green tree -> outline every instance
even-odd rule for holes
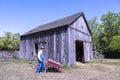
[[[18,50],[19,49],[20,37],[19,39],[20,35],[19,33],[12,34],[11,32],[6,32],[4,36],[0,38],[0,50]]]
[[[19,33],[15,33],[14,35],[13,33],[13,40],[12,45],[14,50],[18,50],[19,49],[20,39],[20,34]]]
[[[120,29],[120,13],[109,12],[106,14],[102,15],[101,20],[102,22],[100,26],[103,27],[103,31],[99,36],[100,49],[102,50],[102,53],[110,53],[111,49],[110,51],[111,48],[109,47],[111,43],[111,46],[114,41],[111,41],[115,39],[112,39],[115,37],[113,36],[119,35]]]
[[[0,50],[2,50],[4,45],[3,40],[2,42],[2,37],[0,37]]]
[[[109,45],[110,50],[113,52],[115,52],[120,53],[120,35],[116,35],[118,36],[113,36],[111,43]]]
[[[12,44],[13,36],[11,32],[6,32],[4,38],[3,36],[4,48],[8,50],[12,50],[13,48]]]
[[[93,48],[98,51],[101,51],[99,49],[99,45],[98,41],[100,41],[98,39],[99,35],[102,31],[102,27],[100,27],[100,25],[97,21],[97,17],[95,17],[90,20],[88,20],[88,23],[92,33],[92,38]]]

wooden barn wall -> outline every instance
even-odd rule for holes
[[[75,48],[76,43],[75,42],[76,40],[81,41],[83,42],[84,54],[84,60],[85,62],[90,60],[92,53],[91,38],[91,36],[89,32],[86,24],[82,16],[79,18],[72,24],[70,26],[67,33],[68,33],[68,49],[69,47],[68,51],[69,55],[68,54],[69,60],[69,64],[74,64],[76,61],[76,46]]]
[[[46,31],[33,34],[26,36],[21,36],[20,47],[20,52],[19,57],[21,58],[34,59],[34,54],[36,54],[35,51],[35,43],[44,42],[46,42],[45,47],[44,53],[45,57],[45,60],[52,59],[58,62],[62,62],[61,63],[70,65],[75,64],[76,60],[76,45],[75,47],[76,43],[75,42],[76,40],[81,41],[83,42],[84,52],[84,60],[85,62],[90,60],[92,57],[92,51],[91,40],[91,36],[88,29],[86,24],[82,16],[79,18],[67,28],[66,26],[62,27],[51,30]],[[40,45],[39,43],[39,47],[40,49]]]
[[[44,53],[45,57],[45,60],[52,59],[56,61],[60,62],[64,64],[68,63],[68,58],[67,45],[68,47],[67,42],[67,34],[66,32],[67,28],[65,27],[60,27],[62,28],[53,29],[55,30],[50,30],[42,32],[36,33],[37,34],[33,34],[26,36],[21,36],[20,47],[20,52],[19,57],[21,58],[34,59],[35,49],[35,43],[46,42],[45,47]],[[40,45],[39,43],[39,47],[40,49]]]

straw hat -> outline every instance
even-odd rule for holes
[[[42,46],[39,48],[43,49],[46,47]]]

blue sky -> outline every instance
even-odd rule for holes
[[[44,24],[58,19],[63,18],[70,15],[83,11],[85,15],[88,20],[96,16],[98,17],[98,21],[102,14],[106,14],[109,11],[116,12],[120,12],[120,0],[0,0],[0,36],[3,36],[5,32],[10,32],[15,33],[20,32],[18,33],[22,34],[36,27],[36,26]]]

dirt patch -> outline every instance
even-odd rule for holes
[[[5,61],[0,62],[0,80],[120,80],[120,59],[116,60],[105,60],[99,61],[101,60],[95,61],[97,62],[92,61],[88,63],[82,64],[84,63],[78,63],[74,66],[70,68],[65,68],[63,73],[55,73],[51,72],[43,73],[35,73],[35,69],[33,68],[31,63],[27,62],[15,61]]]

